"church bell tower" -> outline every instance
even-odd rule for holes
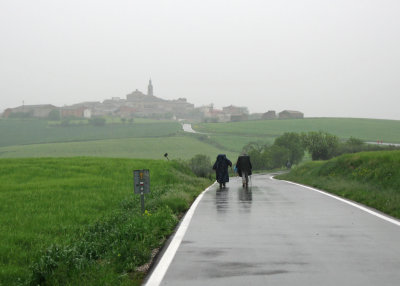
[[[150,78],[148,87],[148,91],[147,95],[149,96],[153,96],[153,87],[151,79]]]

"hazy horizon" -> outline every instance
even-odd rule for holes
[[[279,112],[286,109],[302,111],[306,117],[344,117],[390,119],[400,120],[399,104],[400,100],[400,37],[400,2],[392,0],[340,0],[272,1],[250,0],[185,1],[181,0],[117,1],[3,0],[0,4],[0,30],[2,37],[0,48],[0,110],[25,104],[50,104],[61,106],[87,101],[101,101],[114,97],[123,98],[137,88],[146,94],[148,81],[152,79],[155,96],[165,99],[185,98],[197,106],[213,103],[217,109],[228,105],[247,106],[252,113],[273,110]]]

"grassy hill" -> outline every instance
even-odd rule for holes
[[[2,119],[0,123],[0,158],[54,157],[94,156],[99,157],[138,158],[162,159],[164,154],[168,152],[170,159],[188,159],[197,154],[204,154],[213,159],[220,153],[226,153],[229,157],[237,154],[230,151],[221,144],[214,144],[193,135],[183,133],[181,125],[177,122],[136,119],[133,124],[117,122],[109,123],[104,126],[95,126],[78,124],[66,127],[55,127],[49,122],[42,120]]]
[[[286,132],[295,132],[324,131],[336,135],[340,138],[345,139],[352,137],[374,142],[381,139],[385,142],[400,143],[400,120],[357,119],[353,118],[305,118],[307,119],[279,120],[262,120],[224,123],[204,123],[192,125],[196,131],[213,134],[216,133],[215,140],[224,140],[217,137],[223,135],[232,137],[233,136],[244,138],[247,137],[254,139],[261,139],[265,138],[265,141],[272,140]]]
[[[181,130],[181,126],[178,122],[172,121],[159,121],[138,119],[131,124],[129,123],[124,124],[120,123],[110,123],[103,126],[94,126],[86,124],[79,124],[63,127],[51,124],[47,120],[29,119],[2,119],[0,122],[0,147],[18,145],[23,145],[44,143],[77,142],[110,139],[138,138],[155,137],[162,137],[174,135]]]
[[[55,143],[0,147],[0,158],[16,158],[39,157],[63,157],[86,156],[104,157],[127,158],[135,158],[164,159],[163,154],[168,153],[170,159],[188,159],[197,154],[204,154],[213,159],[220,153],[225,153],[229,156],[236,156],[236,154],[198,140],[192,136],[179,135],[179,136],[152,138],[132,138],[120,139],[102,140],[82,142]]]
[[[400,151],[384,151],[380,152],[367,152],[352,154],[348,154],[326,161],[309,162],[292,170],[289,174],[278,176],[277,178],[294,181],[326,190],[335,194],[364,204],[379,210],[395,217],[400,218]]]
[[[196,136],[182,132],[178,122],[137,119],[133,123],[109,122],[106,126],[77,125],[65,127],[56,127],[44,120],[30,120],[14,119],[0,120],[0,158],[96,156],[105,157],[144,158],[159,159],[167,152],[173,158],[188,159],[199,153],[207,155],[213,159],[218,153],[224,153],[232,158],[236,157],[247,143],[254,141],[260,141],[264,143],[273,143],[274,139],[286,132],[325,131],[336,135],[343,139],[354,137],[367,141],[383,140],[385,142],[400,143],[400,121],[389,120],[331,118],[310,118],[299,120],[263,120],[222,123],[211,123],[193,124],[194,129],[209,134]]]
[[[7,159],[0,159],[0,285],[20,285],[19,278],[22,282],[29,278],[35,285],[44,278],[49,285],[57,285],[61,280],[63,285],[117,285],[131,281],[132,276],[122,274],[128,272],[134,273],[136,267],[148,261],[151,250],[160,246],[177,222],[176,216],[187,208],[195,197],[211,182],[194,177],[188,169],[176,162],[164,161],[77,157],[73,158]],[[148,212],[146,216],[141,215],[139,197],[133,194],[133,169],[150,168],[151,184],[151,193],[146,196],[146,208]]]

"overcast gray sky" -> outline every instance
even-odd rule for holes
[[[400,119],[400,0],[219,0],[109,0],[0,0],[0,110],[25,104],[40,104],[49,103],[59,106],[85,101],[100,101],[113,97],[124,97],[137,88],[146,92],[149,78],[153,80],[155,95],[165,99],[184,97],[197,106],[213,103],[216,108],[232,104],[249,107],[251,112],[280,111],[285,109],[300,110],[308,117],[322,116]]]

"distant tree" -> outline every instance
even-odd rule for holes
[[[268,161],[268,165],[269,169],[281,168],[281,167],[285,166],[287,161],[290,156],[290,150],[287,148],[282,146],[276,145],[272,145],[268,150],[268,158],[267,156]]]
[[[220,120],[216,117],[212,117],[208,118],[204,118],[204,122],[207,123],[218,123],[219,121]]]
[[[266,162],[263,157],[263,152],[256,149],[252,149],[247,152],[246,152],[249,156],[254,170],[259,170],[266,169],[266,166],[265,162]]]
[[[301,133],[301,137],[303,145],[311,154],[313,160],[327,160],[331,158],[336,155],[340,143],[338,137],[334,135],[325,132],[319,131],[320,132],[315,132]]]
[[[49,120],[58,121],[60,120],[60,110],[56,109],[52,109],[54,110],[51,110],[48,116],[48,118]]]
[[[265,170],[279,168],[286,166],[288,160],[292,163],[299,163],[302,159],[304,155],[304,147],[302,143],[301,136],[296,133],[286,133],[281,136],[277,138],[272,146],[269,145],[260,141],[256,141],[250,142],[243,147],[242,152],[246,153],[250,156],[253,167],[253,169],[258,170]]]
[[[247,146],[251,148],[246,153],[250,156],[252,164],[254,170],[264,170],[278,168],[285,166],[288,159],[290,155],[290,151],[285,147],[277,145],[267,146],[269,145],[265,144],[261,146],[253,145]]]
[[[357,148],[359,148],[361,146],[365,145],[364,141],[358,138],[350,137],[346,142],[347,145],[350,146]]]
[[[31,110],[27,112],[12,112],[9,116],[9,118],[32,118],[33,116],[33,111]]]
[[[104,118],[98,117],[94,117],[89,120],[89,123],[95,126],[105,126],[106,122],[106,119]]]
[[[337,155],[339,155],[347,153],[354,153],[358,152],[367,151],[371,150],[370,146],[364,143],[363,140],[357,138],[351,137],[345,142],[341,143],[340,144],[337,153]]]
[[[249,155],[251,159],[253,169],[257,170],[266,169],[265,159],[263,154],[265,149],[267,145],[261,141],[254,141],[247,143],[242,149],[242,153]]]
[[[133,124],[134,120],[134,118],[129,118],[128,122],[131,124]]]
[[[125,124],[127,120],[124,116],[123,118],[121,118],[122,123]]]
[[[299,163],[302,159],[304,155],[304,146],[303,146],[300,134],[292,132],[290,133],[285,133],[281,136],[275,139],[274,144],[276,146],[278,146],[286,148],[289,152],[289,154],[285,161],[289,160],[291,164],[295,164]]]
[[[265,148],[268,145],[261,141],[252,141],[248,143],[242,148],[242,152],[244,153],[248,153],[253,150],[256,150],[261,153]]]
[[[170,112],[166,112],[168,113],[165,113],[163,117],[166,119],[172,119],[174,116],[174,114]]]
[[[242,153],[248,154],[250,156],[253,169],[256,170],[262,170],[269,169],[271,168],[270,161],[271,163],[270,157],[269,148],[268,144],[261,141],[252,141],[245,145],[242,149]]]
[[[70,119],[68,118],[63,118],[61,122],[61,126],[63,127],[67,127],[70,126]]]

